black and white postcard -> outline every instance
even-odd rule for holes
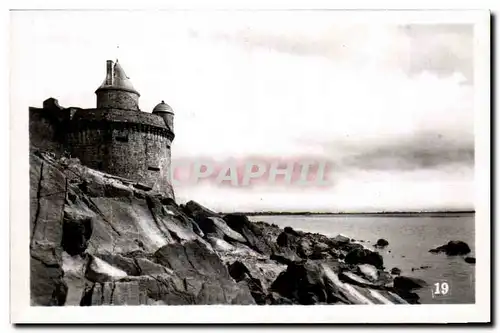
[[[490,321],[490,12],[486,11],[417,11],[257,10],[170,10],[11,10],[11,80],[12,156],[17,162],[12,175],[11,257],[12,322],[20,323],[469,323]]]

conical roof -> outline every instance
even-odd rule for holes
[[[107,73],[106,77],[104,81],[98,89],[98,90],[103,89],[119,89],[124,90],[135,93],[139,95],[139,94],[132,84],[129,77],[126,74],[124,70],[118,61],[118,59],[113,65],[112,61],[108,60],[108,64]],[[111,66],[109,66],[110,64],[111,61]]]

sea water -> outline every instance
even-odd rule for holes
[[[354,239],[370,249],[377,251],[383,256],[385,268],[390,271],[393,267],[398,267],[402,271],[401,275],[415,277],[425,280],[429,285],[417,291],[420,297],[420,302],[426,304],[439,303],[475,303],[475,265],[465,262],[462,256],[449,257],[444,254],[431,254],[429,250],[445,244],[451,240],[460,240],[466,242],[473,251],[467,255],[475,257],[475,234],[474,213],[462,214],[452,213],[428,215],[409,214],[381,215],[377,214],[357,215],[289,215],[255,216],[249,218],[254,221],[262,221],[276,224],[281,227],[289,226],[295,229],[324,234],[331,237],[341,234]],[[377,249],[372,247],[380,237],[387,240],[390,244],[384,249]]]

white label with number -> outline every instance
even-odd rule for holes
[[[433,294],[436,295],[446,295],[450,291],[449,284],[446,282],[436,282],[434,285]]]

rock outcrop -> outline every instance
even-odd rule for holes
[[[30,155],[30,231],[31,235],[30,244],[30,278],[31,300],[32,305],[64,305],[68,288],[64,280],[64,272],[62,266],[62,247],[64,211],[67,185],[66,178],[60,170],[37,155]]]
[[[220,215],[192,201],[180,206],[171,199],[132,182],[82,166],[77,159],[61,158],[55,159],[52,155],[33,151],[30,155],[31,161],[31,301],[33,305],[135,305],[182,304],[374,304],[414,302],[418,300],[402,281],[397,282],[383,269],[383,257],[342,235],[331,238],[320,234],[303,232],[287,227],[283,229],[263,222],[251,222],[246,216],[239,214]]]
[[[434,249],[429,250],[429,252],[434,253],[438,253],[443,252],[447,254],[445,255],[452,256],[461,255],[465,255],[471,252],[471,250],[467,243],[466,243],[462,241],[451,241],[446,244],[438,247]]]
[[[471,264],[475,264],[476,262],[476,258],[474,257],[466,257],[465,256],[464,261]]]
[[[377,247],[381,247],[381,248],[385,247],[389,245],[389,242],[386,240],[382,238],[380,239],[378,239],[375,245]]]
[[[401,269],[400,269],[396,267],[395,267],[391,269],[391,274],[394,275],[400,275],[401,273]]]
[[[394,287],[397,289],[409,291],[422,288],[428,285],[427,284],[424,280],[423,280],[416,278],[401,276],[399,276],[393,279]]]
[[[348,253],[345,258],[345,262],[351,264],[368,264],[372,265],[377,268],[383,268],[383,258],[379,253],[371,251],[367,249],[363,249],[357,248],[359,249],[354,249]]]

